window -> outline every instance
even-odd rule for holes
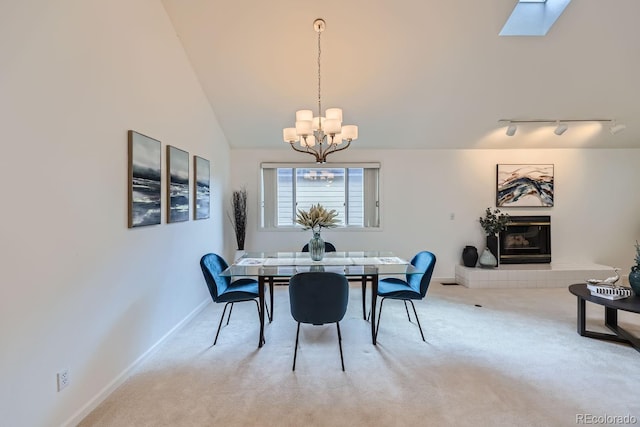
[[[261,228],[292,228],[296,226],[295,217],[298,209],[308,209],[313,204],[321,203],[325,208],[337,210],[339,226],[358,228],[379,228],[379,205],[378,190],[379,164],[333,164],[329,166],[313,166],[297,164],[266,164],[262,166],[262,191]]]

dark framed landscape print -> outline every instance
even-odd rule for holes
[[[128,130],[128,155],[129,159],[128,172],[128,188],[129,207],[128,224],[129,228],[158,224],[161,222],[161,142],[134,131]]]
[[[195,196],[194,201],[194,219],[205,219],[209,218],[210,212],[210,165],[208,160],[194,155],[194,167],[195,185],[194,192]]]
[[[554,207],[554,164],[497,164],[497,193],[496,207]]]
[[[167,222],[169,223],[185,221],[189,221],[189,153],[170,145],[167,148]]]

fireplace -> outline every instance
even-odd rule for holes
[[[547,263],[551,263],[550,216],[510,216],[509,221],[505,230],[499,233],[499,262],[503,264],[514,264]]]

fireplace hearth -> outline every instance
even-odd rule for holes
[[[551,263],[551,239],[550,216],[510,216],[510,220],[506,229],[499,233],[499,262],[502,264],[516,264]]]

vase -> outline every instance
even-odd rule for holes
[[[479,255],[476,247],[468,245],[462,250],[462,257],[464,266],[469,267],[475,267],[478,260]]]
[[[490,252],[492,253],[496,260],[496,267],[498,264],[499,255],[498,252],[498,236],[494,235],[490,235],[486,237],[486,245]]]
[[[636,296],[640,296],[640,271],[634,271],[632,270],[629,274],[629,283],[634,292]]]
[[[314,232],[313,237],[309,242],[309,253],[312,260],[316,261],[320,261],[324,258],[325,248],[324,240],[320,237],[320,232]]]
[[[237,249],[234,256],[234,262],[236,262],[246,255],[246,251],[242,249]]]
[[[479,265],[484,268],[492,268],[497,266],[497,260],[496,258],[488,248],[485,248],[483,252],[479,258]]]

